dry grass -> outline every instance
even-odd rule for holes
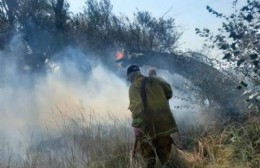
[[[188,157],[184,158],[185,162],[190,164],[188,167],[229,168],[231,167],[236,168],[256,168],[260,167],[260,122],[259,113],[252,115],[244,116],[233,121],[228,122],[222,130],[221,132],[217,131],[211,130],[204,136],[199,137],[198,142],[193,153],[189,153]]]
[[[129,167],[130,150],[134,141],[132,132],[129,121],[125,120],[124,121],[111,117],[105,122],[98,122],[98,119],[92,116],[91,122],[82,116],[81,119],[73,119],[69,121],[65,120],[60,123],[62,135],[56,138],[52,138],[46,135],[43,140],[37,143],[30,144],[22,157],[15,158],[11,149],[4,160],[0,160],[0,168],[18,167],[21,168],[77,168],[85,167],[92,168],[116,168]],[[260,167],[260,122],[259,113],[251,114],[245,116],[225,124],[225,128],[214,130],[215,129],[207,130],[206,134],[204,130],[198,130],[189,135],[185,134],[184,141],[184,146],[186,150],[181,151],[173,147],[172,153],[170,161],[172,167],[181,168],[242,168],[256,168]],[[133,165],[133,168],[142,167],[142,162],[139,157],[139,162]]]

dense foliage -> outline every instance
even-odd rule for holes
[[[45,71],[45,62],[50,59],[57,52],[69,46],[75,46],[86,52],[91,52],[97,55],[101,60],[106,61],[108,54],[117,49],[124,49],[133,52],[147,51],[148,50],[174,52],[180,35],[176,30],[175,24],[173,19],[156,18],[152,17],[150,13],[137,11],[133,19],[131,19],[113,14],[112,7],[109,0],[86,0],[85,11],[75,14],[69,13],[69,5],[63,0],[0,0],[0,49],[7,49],[7,46],[16,34],[22,35],[23,47],[26,51],[25,54],[18,57],[21,70],[25,67],[33,72],[41,71]]]

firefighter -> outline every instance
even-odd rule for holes
[[[151,68],[149,69],[148,70],[148,76],[157,76],[157,72],[156,72],[155,68]]]
[[[162,81],[162,82],[167,83],[164,79],[158,76],[157,75],[156,69],[154,68],[149,68],[148,71],[148,76],[154,78],[156,78]]]
[[[167,82],[151,77],[146,77],[141,74],[139,67],[135,65],[130,65],[127,70],[127,75],[128,79],[131,83],[129,90],[129,97],[130,103],[129,108],[132,114],[132,124],[137,142],[136,149],[141,155],[145,161],[147,168],[151,168],[155,167],[156,163],[156,158],[157,156],[162,165],[167,165],[169,157],[171,150],[172,139],[170,135],[179,132],[174,118],[171,112],[168,100],[172,97],[172,91],[171,87]]]

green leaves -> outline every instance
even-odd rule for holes
[[[254,59],[252,60],[257,59],[258,55],[259,54],[254,53],[249,55],[251,59]]]
[[[229,47],[229,45],[227,44],[221,44],[219,48],[223,50],[227,50]]]
[[[243,73],[254,81],[260,81],[259,64],[260,59],[259,56],[260,52],[259,48],[260,42],[260,31],[259,33],[260,25],[259,19],[260,7],[260,0],[248,0],[245,5],[239,8],[237,4],[237,0],[233,0],[233,6],[234,12],[228,16],[225,15],[216,11],[209,6],[207,6],[207,9],[210,13],[223,20],[222,27],[218,28],[218,32],[213,34],[207,28],[195,30],[198,35],[205,38],[206,46],[214,46],[223,52],[223,59],[233,62],[237,65],[237,70]]]
[[[251,13],[249,14],[245,17],[244,18],[246,21],[251,22],[254,18],[254,17]]]
[[[233,40],[237,40],[242,38],[243,37],[242,33],[239,34],[234,31],[231,31],[229,35],[229,38],[233,38]]]
[[[230,60],[232,56],[230,53],[226,53],[223,58],[223,59]]]
[[[237,66],[240,66],[244,61],[245,63],[245,59],[239,59],[237,62]]]

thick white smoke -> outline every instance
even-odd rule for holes
[[[53,56],[54,60],[46,60],[46,65],[49,69],[46,74],[27,74],[19,72],[17,65],[19,61],[19,55],[29,50],[21,46],[20,36],[15,36],[11,42],[7,50],[0,52],[0,63],[1,67],[0,78],[0,116],[0,159],[9,156],[8,150],[10,149],[16,153],[25,153],[28,148],[33,143],[41,141],[45,130],[53,136],[60,136],[61,132],[60,124],[65,121],[77,118],[78,123],[83,116],[85,120],[96,122],[108,122],[111,118],[117,118],[122,120],[130,118],[131,114],[128,110],[128,87],[126,81],[104,66],[90,54],[86,55],[79,50],[69,47],[65,50]],[[158,70],[158,74],[172,85],[174,94],[173,99],[170,100],[170,104],[178,124],[185,122],[192,126],[198,123],[194,121],[201,119],[200,107],[196,104],[195,96],[186,92],[183,83],[183,78],[178,75],[169,73],[168,71]],[[146,76],[147,67],[142,67],[142,73]],[[63,59],[54,59],[56,58],[65,58]]]
[[[51,134],[58,134],[59,130],[59,123],[64,120],[69,120],[72,118],[85,116],[85,118],[94,117],[101,122],[106,120],[111,115],[118,118],[126,118],[130,117],[130,113],[127,109],[128,105],[128,88],[127,83],[97,61],[87,61],[90,67],[83,73],[77,63],[73,63],[73,60],[69,59],[52,62],[53,67],[49,70],[47,74],[41,75],[27,75],[23,74],[17,70],[16,61],[18,60],[19,52],[23,52],[19,45],[11,45],[10,49],[0,53],[1,74],[0,89],[0,158],[4,151],[4,148],[10,147],[15,152],[21,150],[22,146],[28,145],[33,135],[37,136],[47,128]],[[84,55],[80,50],[69,48],[65,51],[76,57],[79,55]],[[15,36],[15,40],[19,43],[19,38]]]

